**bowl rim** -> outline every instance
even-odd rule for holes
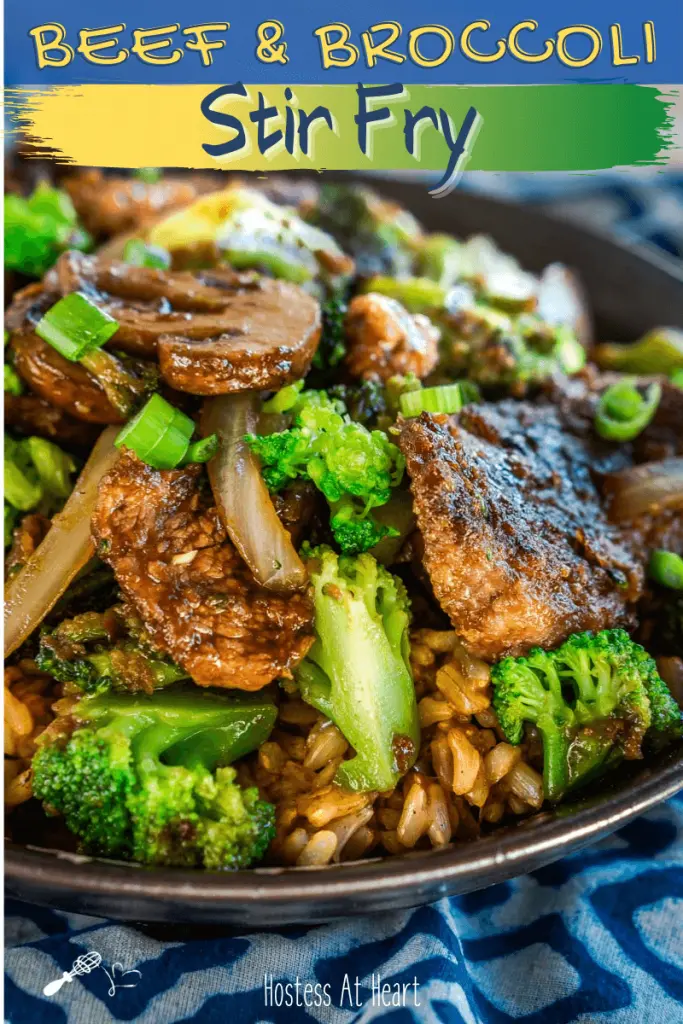
[[[346,897],[392,897],[391,906],[413,905],[404,898],[407,885],[416,890],[426,884],[431,890],[456,891],[464,878],[475,881],[466,891],[487,885],[493,872],[496,881],[522,874],[608,834],[683,789],[683,744],[669,750],[663,767],[645,767],[618,792],[596,798],[580,808],[545,812],[469,843],[452,844],[440,849],[317,867],[260,867],[234,872],[211,872],[179,868],[151,868],[11,842],[6,845],[5,870],[10,893],[20,899],[34,899],[47,885],[52,892],[49,903],[58,906],[70,897],[92,895],[102,899],[141,898],[152,911],[154,904],[181,900],[183,906],[251,906],[298,901],[306,906],[318,900],[342,901]]]

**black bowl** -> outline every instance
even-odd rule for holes
[[[20,841],[25,830],[32,838],[40,833],[18,827],[6,850],[5,868],[8,896],[61,909],[128,920],[227,925],[246,929],[321,922],[348,915],[408,907],[471,891],[533,870],[599,839],[683,788],[683,743],[652,761],[629,764],[580,803],[539,814],[518,825],[495,831],[474,843],[454,845],[440,850],[319,868],[259,869],[229,874],[146,868],[89,858]],[[522,207],[463,193],[433,201],[423,185],[382,181],[380,189],[410,208],[428,228],[458,234],[487,233],[531,270],[539,270],[552,261],[560,261],[579,271],[594,312],[599,338],[631,340],[655,324],[683,327],[683,272],[660,255],[629,248],[600,235]],[[41,846],[51,845],[44,832]]]

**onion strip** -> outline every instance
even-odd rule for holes
[[[609,514],[611,519],[620,522],[634,521],[645,515],[679,507],[683,508],[683,457],[676,457],[657,462],[642,464],[618,473],[607,475],[604,480],[604,491],[610,498]]]
[[[201,431],[204,436],[214,433],[218,435],[220,444],[218,452],[208,463],[208,472],[215,500],[225,526],[233,543],[259,583],[266,588],[281,591],[301,589],[307,582],[306,570],[294,547],[290,536],[278,517],[262,477],[258,461],[244,440],[244,434],[258,432],[260,405],[258,394],[254,392],[239,392],[205,400],[201,420]]]
[[[22,569],[9,583],[6,589],[4,628],[4,649],[6,658],[21,645],[40,624],[79,572],[94,554],[94,545],[91,537],[90,524],[100,480],[113,466],[119,454],[113,443],[119,427],[109,427],[101,434],[62,511],[55,515],[46,536]]]

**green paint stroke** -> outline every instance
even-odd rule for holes
[[[476,107],[483,120],[466,169],[471,170],[517,171],[592,170],[622,166],[665,164],[674,145],[671,110],[675,97],[653,87],[625,84],[575,84],[563,86],[511,86],[491,87],[406,85],[407,96],[399,101],[376,101],[373,109],[387,104],[394,115],[393,123],[373,129],[372,160],[362,154],[357,143],[357,127],[353,119],[359,105],[355,86],[296,86],[295,91],[300,107],[309,111],[319,103],[329,107],[335,118],[335,135],[324,126],[315,137],[313,160],[291,158],[281,150],[267,163],[272,170],[306,166],[329,169],[408,169],[441,170],[447,165],[448,149],[442,136],[428,123],[421,134],[419,160],[407,153],[403,132],[405,107],[416,112],[424,105],[447,110],[457,131],[470,105]],[[282,114],[287,107],[282,86],[248,86],[249,94],[255,99],[259,90]],[[225,106],[248,124],[243,100],[239,106]],[[252,155],[258,152],[252,128]]]
[[[514,171],[590,170],[620,166],[661,164],[666,162],[668,150],[673,146],[673,121],[670,111],[672,103],[656,88],[633,85],[572,85],[554,86],[483,88],[409,87],[411,97],[408,106],[415,110],[424,103],[447,110],[456,126],[460,124],[467,108],[472,105],[480,112],[483,123],[473,147],[468,169]],[[400,133],[391,139],[380,132],[377,137],[375,165],[385,168],[411,166],[404,150],[402,163],[396,165],[395,161],[403,147]],[[441,168],[447,153],[445,143],[434,130],[427,128],[423,135],[422,165],[427,168]]]

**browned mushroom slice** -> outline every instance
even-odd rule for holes
[[[262,279],[257,286],[239,290],[233,294],[220,315],[205,318],[214,322],[214,336],[199,335],[194,317],[189,318],[185,330],[176,334],[169,333],[159,339],[158,352],[162,376],[173,388],[199,395],[218,395],[246,389],[278,389],[302,376],[307,372],[318,344],[321,328],[320,307],[316,300],[296,286],[284,282]]]
[[[5,393],[5,423],[14,430],[26,435],[36,435],[70,447],[90,449],[100,433],[96,426],[86,427],[83,421],[76,418],[37,395],[28,393],[17,396]]]
[[[22,378],[36,394],[53,405],[70,413],[77,418],[91,423],[114,424],[124,422],[125,417],[113,407],[101,385],[80,363],[68,361],[30,329],[24,329],[13,333],[11,342],[15,367]]]
[[[234,295],[241,291],[260,287],[254,274],[239,274],[228,268],[190,272],[173,272],[131,265],[117,260],[109,260],[72,251],[63,255],[45,280],[45,287],[60,296],[81,290],[119,323],[119,328],[109,346],[145,358],[155,357],[159,336],[177,333],[189,338],[204,339],[221,332],[221,316]]]
[[[69,361],[36,334],[35,329],[42,317],[60,298],[58,273],[77,260],[78,253],[66,253],[59,261],[60,270],[51,271],[42,284],[31,285],[17,293],[6,315],[6,327],[10,334],[12,359],[18,373],[36,395],[78,419],[101,424],[118,424],[127,419],[127,405],[132,404],[154,385],[158,372],[148,363],[132,361],[126,366],[111,354],[104,354],[107,361],[103,371],[96,376],[79,363]],[[99,302],[100,296],[90,290],[93,301]]]

